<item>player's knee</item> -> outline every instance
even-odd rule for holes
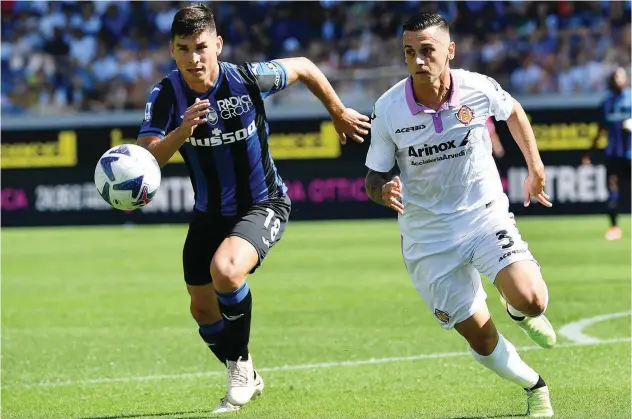
[[[471,337],[468,341],[472,350],[478,354],[483,356],[487,356],[491,354],[494,350],[498,342],[498,335],[496,332],[492,333],[483,332],[473,337]]]
[[[547,305],[547,300],[546,296],[536,292],[532,292],[523,298],[523,300],[520,305],[520,308],[514,307],[526,315],[530,317],[535,317],[540,315],[544,313],[546,309]]]
[[[242,268],[239,265],[234,257],[230,256],[222,256],[218,257],[214,257],[211,264],[211,276],[215,288],[221,291],[229,291],[239,288],[245,279],[245,275]]]

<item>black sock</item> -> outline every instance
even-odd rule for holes
[[[540,375],[538,381],[532,388],[528,389],[524,389],[527,390],[531,390],[531,391],[536,389],[541,388],[546,386],[546,384]]]
[[[207,325],[199,325],[199,334],[210,349],[221,363],[226,364],[226,345],[227,341],[226,336],[226,330],[224,321],[221,318],[218,322]]]
[[[233,292],[225,293],[216,291],[218,297],[220,309],[226,325],[226,335],[227,345],[226,360],[235,361],[240,357],[246,361],[248,358],[248,348],[250,333],[252,302],[252,297],[248,285],[244,282],[242,286]]]
[[[617,192],[610,192],[609,199],[607,205],[608,209],[608,213],[611,224],[611,228],[617,226],[618,211],[618,207],[619,193]]]

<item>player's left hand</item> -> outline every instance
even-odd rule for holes
[[[340,141],[343,145],[346,144],[347,137],[351,137],[355,141],[362,144],[364,140],[361,136],[367,135],[368,131],[371,127],[369,117],[361,114],[352,108],[345,108],[340,114],[332,116],[334,127],[338,134]]]
[[[524,206],[527,207],[530,205],[531,197],[533,197],[542,204],[547,207],[552,207],[552,203],[550,201],[550,197],[544,192],[545,180],[545,176],[543,170],[541,174],[529,172],[529,173],[524,183]]]

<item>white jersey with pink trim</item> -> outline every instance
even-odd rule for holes
[[[471,232],[476,225],[478,210],[496,204],[504,205],[507,201],[493,157],[486,122],[491,115],[498,120],[506,120],[513,110],[514,100],[494,79],[481,74],[458,69],[450,71],[452,89],[450,98],[437,112],[415,102],[412,87],[412,81],[410,77],[399,82],[380,97],[376,103],[371,118],[371,142],[366,161],[367,168],[380,172],[389,172],[397,162],[403,187],[404,215],[399,217],[400,229],[404,237],[423,243],[459,239]]]

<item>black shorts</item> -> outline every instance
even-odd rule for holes
[[[254,204],[244,215],[232,217],[211,217],[206,213],[195,211],[189,228],[183,251],[183,265],[185,282],[190,285],[205,285],[211,283],[210,267],[213,256],[223,241],[230,236],[238,236],[250,242],[258,252],[259,258],[257,265],[251,270],[252,274],[260,265],[271,247],[279,241],[283,235],[290,215],[291,205],[289,197],[279,198]]]
[[[611,175],[616,175],[622,183],[626,181],[630,179],[631,175],[631,160],[624,157],[606,157],[606,165],[607,175],[608,179]]]

